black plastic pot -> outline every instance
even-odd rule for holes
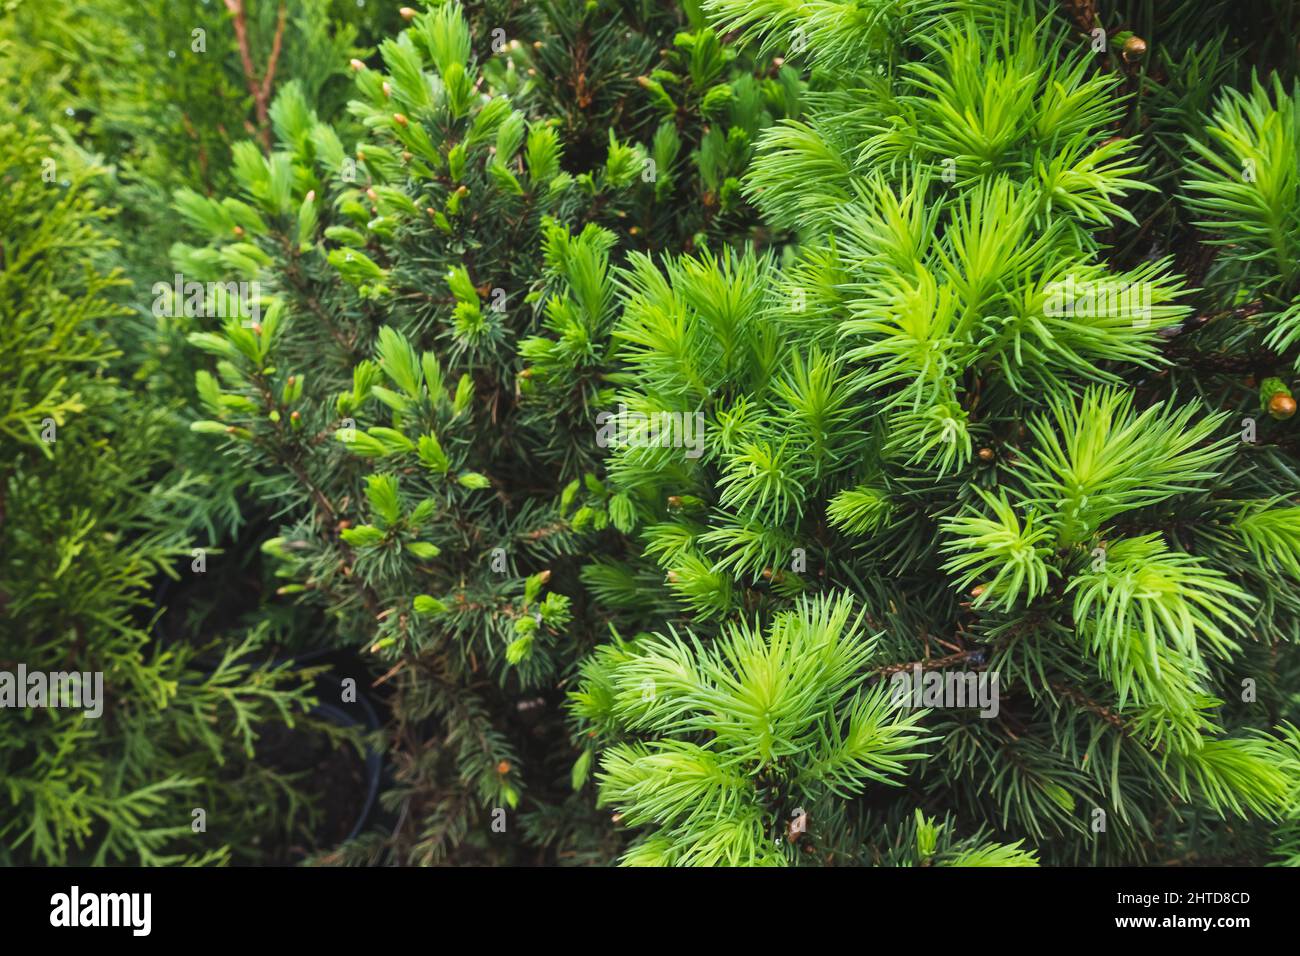
[[[358,691],[355,707],[361,710],[360,716],[349,712],[343,705],[321,701],[310,710],[313,715],[342,727],[359,727],[371,733],[380,727],[378,716],[367,697]],[[352,840],[361,834],[369,822],[375,808],[384,770],[382,755],[367,745],[364,757],[365,767],[366,793],[362,811],[345,840]],[[331,684],[336,693],[336,699],[341,699],[342,682],[339,678],[328,674],[321,677],[321,682]]]
[[[352,648],[322,646],[301,651],[291,656],[274,659],[271,664],[300,667],[328,665],[331,669],[317,677],[316,694],[318,702],[309,713],[340,727],[357,727],[367,732],[377,731],[382,725],[374,704],[360,689],[368,679],[366,669]],[[361,811],[344,840],[354,839],[366,829],[374,817],[385,771],[382,754],[368,745],[363,756],[364,767],[363,774],[365,793]],[[358,687],[356,703],[342,704],[342,680],[345,676],[355,678]],[[159,607],[174,591],[174,582],[164,576],[157,586],[154,595],[155,607]],[[218,665],[218,659],[195,659],[194,666],[200,670],[210,670]],[[175,639],[159,626],[155,631],[156,638],[165,645]]]

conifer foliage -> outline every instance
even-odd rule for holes
[[[1191,309],[1186,281],[1160,256],[1126,267],[1109,259],[1104,230],[1139,225],[1123,203],[1142,183],[1137,137],[1123,130],[1123,89],[1056,18],[1013,4],[972,5],[871,34],[820,8],[803,8],[775,26],[746,5],[717,2],[711,8],[725,24],[778,40],[786,28],[807,35],[820,86],[807,119],[780,123],[763,135],[745,187],[768,221],[797,232],[798,251],[783,262],[749,251],[629,259],[620,313],[612,321],[624,404],[645,414],[703,413],[707,440],[698,459],[635,437],[609,459],[611,489],[633,504],[631,557],[590,563],[584,578],[623,627],[657,631],[595,653],[573,702],[574,716],[597,735],[599,795],[644,834],[623,860],[768,862],[788,823],[785,803],[737,800],[735,773],[793,800],[809,791],[809,768],[859,746],[862,762],[916,759],[908,791],[891,797],[874,775],[803,798],[806,832],[781,850],[785,860],[880,859],[895,827],[937,809],[1032,845],[1043,862],[1152,862],[1191,848],[1212,858],[1269,853],[1277,825],[1295,815],[1297,735],[1286,694],[1267,691],[1291,657],[1295,504],[1286,433],[1262,440],[1232,403],[1171,386],[1164,343],[1181,333]],[[1186,166],[1187,202],[1236,254],[1222,268],[1238,295],[1264,295],[1262,346],[1275,348],[1290,375],[1289,254],[1297,160],[1290,100],[1279,82],[1228,95]],[[908,670],[974,671],[999,678],[998,714],[936,708],[900,740],[896,732],[917,716],[781,693],[804,674],[783,652],[794,607],[826,593],[858,604],[879,641],[861,646],[856,687]],[[754,754],[714,758],[751,708],[762,717],[744,738]],[[811,734],[793,763],[763,750],[765,735]],[[755,648],[734,620],[772,619],[769,645]],[[695,621],[690,640],[676,635],[673,620]]]
[[[316,116],[297,86],[286,85],[270,110],[277,145],[267,154],[250,141],[234,149],[240,197],[210,198],[179,190],[176,208],[213,243],[175,247],[177,266],[205,280],[263,282],[269,293],[253,315],[231,314],[220,328],[192,333],[191,342],[216,360],[196,383],[209,418],[193,423],[262,475],[262,492],[280,502],[291,522],[264,547],[279,563],[283,593],[325,608],[337,643],[356,645],[382,669],[395,720],[387,733],[396,782],[385,797],[400,820],[391,838],[359,846],[362,858],[431,863],[458,849],[461,859],[505,859],[510,841],[492,842],[491,821],[521,807],[534,750],[543,764],[532,777],[545,794],[533,803],[562,814],[555,823],[526,817],[548,842],[590,823],[591,811],[552,783],[568,779],[547,743],[566,736],[555,690],[583,646],[575,624],[576,575],[562,573],[604,520],[563,514],[559,490],[572,479],[599,491],[584,400],[560,411],[529,401],[518,355],[532,354],[539,372],[577,373],[606,349],[595,324],[612,304],[612,289],[594,280],[615,241],[652,237],[676,247],[743,220],[742,200],[721,188],[720,177],[738,161],[701,130],[702,101],[715,122],[727,118],[727,59],[710,29],[672,33],[678,22],[633,5],[603,10],[560,3],[546,9],[542,40],[475,37],[459,4],[436,5],[379,48],[380,66],[355,62],[357,93],[348,110],[369,132],[353,150]],[[555,86],[538,87],[554,47],[643,70],[660,50],[688,49],[697,72],[671,78],[688,91],[673,120],[657,122],[642,84],[625,84],[614,109],[627,123],[607,128],[597,145],[571,116],[553,115]],[[738,150],[767,112],[753,109],[761,81],[738,70],[745,107],[725,139]],[[711,193],[718,216],[706,222],[673,215],[666,199],[698,189]],[[566,344],[544,356],[520,339],[537,325],[539,308]],[[768,91],[778,109],[793,103],[798,91],[768,76]],[[663,99],[668,70],[645,83]],[[561,225],[587,222],[576,240]]]
[[[51,188],[41,160],[72,148],[7,119],[0,274],[0,669],[76,661],[109,677],[104,719],[23,712],[0,737],[0,861],[147,863],[258,861],[260,840],[288,840],[310,799],[259,750],[263,732],[310,709],[318,670],[289,660],[302,652],[367,673],[380,724],[366,745],[385,767],[378,803],[359,834],[313,855],[314,863],[776,866],[1300,865],[1300,417],[1300,86],[1288,3],[1172,2],[649,0],[442,1],[359,13],[303,0],[287,33],[270,4],[232,3],[220,57],[186,74],[184,103],[196,116],[246,114],[247,140],[205,125],[178,167],[160,171],[147,132],[177,120],[85,67],[47,86],[116,102],[76,130],[77,176]],[[222,558],[252,593],[244,619],[205,640],[165,641],[145,595],[189,556],[197,525],[229,534]],[[166,193],[181,224],[165,263],[105,252],[103,197]],[[249,99],[228,103],[250,36],[294,39],[279,74],[244,64]],[[139,289],[170,275],[142,342],[118,326]],[[114,144],[112,116],[129,132],[127,190],[86,157]],[[211,837],[188,825],[191,808],[213,805],[229,823]]]
[[[262,727],[301,715],[309,701],[310,677],[283,665],[264,665],[267,636],[263,627],[199,646],[160,646],[151,632],[150,583],[192,556],[185,517],[190,483],[159,481],[168,422],[162,410],[131,403],[129,390],[105,371],[117,349],[106,331],[123,311],[110,297],[123,278],[101,266],[106,211],[85,176],[69,174],[66,156],[29,120],[7,117],[0,132],[13,147],[0,164],[0,219],[6,228],[0,251],[0,629],[0,861],[7,865],[214,863],[255,858],[258,839],[285,840],[293,821],[265,817],[287,795],[301,803],[291,778],[250,761]],[[195,826],[195,809],[224,821],[212,834]],[[82,688],[69,702],[60,692],[71,674]],[[43,170],[70,177],[52,186]]]

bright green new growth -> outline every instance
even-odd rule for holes
[[[1050,570],[1046,560],[1050,555],[1051,527],[1036,522],[1033,514],[1026,516],[1023,525],[1014,508],[1004,497],[995,498],[983,492],[981,496],[994,513],[994,519],[973,514],[956,516],[944,520],[944,531],[954,538],[942,546],[941,551],[956,552],[943,566],[945,571],[963,574],[956,587],[966,589],[977,582],[981,582],[981,591],[972,606],[979,607],[997,598],[993,606],[1008,610],[1018,603],[1031,601],[1046,591]]]
[[[1124,260],[1105,247],[1107,231],[1143,228],[1127,208],[1147,186],[1135,139],[1114,131],[1125,112],[1117,84],[1051,20],[1004,9],[932,17],[907,51],[883,29],[864,64],[844,55],[864,35],[823,16],[833,5],[782,6],[768,40],[801,24],[829,31],[811,51],[823,69],[808,117],[779,123],[765,134],[744,186],[769,221],[796,231],[799,242],[779,256],[746,248],[627,260],[609,322],[618,345],[608,375],[627,409],[702,414],[707,438],[698,458],[671,447],[613,447],[606,463],[611,493],[630,502],[628,558],[595,558],[583,579],[623,632],[669,633],[597,649],[573,708],[580,729],[596,736],[602,798],[643,834],[628,862],[794,859],[773,806],[753,803],[740,764],[764,765],[763,735],[754,729],[747,758],[720,759],[730,746],[697,674],[707,660],[731,660],[752,619],[784,621],[827,593],[853,595],[875,633],[874,667],[998,675],[1002,708],[987,720],[946,707],[922,719],[935,744],[912,772],[907,800],[851,801],[810,817],[809,840],[832,859],[884,859],[880,834],[905,825],[919,802],[1033,841],[1054,861],[1148,860],[1160,820],[1174,819],[1212,840],[1236,840],[1206,821],[1235,814],[1258,840],[1297,809],[1290,725],[1255,706],[1249,682],[1291,632],[1295,603],[1268,577],[1299,568],[1282,448],[1253,451],[1222,393],[1172,388],[1168,343],[1183,334],[1192,291],[1163,254]],[[717,2],[731,24],[759,33],[761,18]],[[778,658],[771,669],[778,684],[798,668]],[[642,681],[668,703],[641,701]],[[999,850],[969,859],[1014,860]],[[670,786],[675,766],[691,785]]]
[[[1234,254],[1226,258],[1223,274],[1215,277],[1229,295],[1244,297],[1251,290],[1262,290],[1267,310],[1256,322],[1267,323],[1264,343],[1280,353],[1300,341],[1300,84],[1289,94],[1276,74],[1267,85],[1254,76],[1249,94],[1230,89],[1221,96],[1204,136],[1186,138],[1192,151],[1186,164],[1187,205],[1203,218],[1198,224],[1214,233],[1214,243],[1231,246]]]
[[[601,803],[614,806],[630,826],[655,825],[655,832],[629,851],[624,862],[643,865],[752,865],[788,862],[795,849],[781,838],[789,819],[801,811],[815,818],[833,812],[834,798],[850,799],[872,785],[898,786],[909,762],[921,759],[928,739],[918,725],[925,712],[903,713],[886,683],[862,684],[866,667],[875,657],[875,642],[861,633],[862,615],[843,597],[804,600],[775,618],[763,632],[748,623],[733,623],[706,647],[696,639],[681,639],[674,632],[601,649],[583,668],[584,685],[573,696],[576,715],[614,731],[653,736],[649,741],[617,744],[602,755],[599,774]]]

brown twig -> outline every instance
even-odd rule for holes
[[[271,146],[271,135],[268,121],[270,99],[275,72],[282,47],[284,30],[287,18],[287,9],[282,3],[278,10],[277,25],[264,75],[259,79],[253,60],[249,38],[244,0],[225,0],[225,6],[231,14],[242,66],[249,92],[253,99],[257,120],[257,127],[260,133],[265,151],[269,153]]]
[[[1124,719],[1103,705],[1090,699],[1080,691],[1058,682],[1048,682],[1051,689],[1064,696],[1069,698],[1090,712],[1098,716],[1118,729],[1120,733],[1127,736],[1129,732],[1128,726]]]
[[[281,52],[285,25],[287,17],[287,9],[282,3],[278,9],[276,30],[273,39],[271,52],[267,62],[266,72],[263,78],[260,90],[261,95],[260,100],[263,105],[269,104],[276,69]]]
[[[896,673],[906,671],[918,666],[925,670],[931,670],[943,668],[953,664],[962,663],[986,652],[987,648],[980,648],[933,659],[887,665],[874,669],[872,673],[876,675],[886,676]]]
[[[1093,29],[1097,22],[1097,12],[1094,0],[1063,0],[1062,5],[1064,11],[1073,22],[1075,27],[1082,33],[1087,34]]]
[[[1277,360],[1277,355],[1270,350],[1265,349],[1243,354],[1231,355],[1197,348],[1195,343],[1182,340],[1180,334],[1198,329],[1212,322],[1225,320],[1236,321],[1249,320],[1264,311],[1264,303],[1257,300],[1225,311],[1195,315],[1186,320],[1165,347],[1167,357],[1176,358],[1179,364],[1189,364],[1197,367],[1230,374],[1260,371],[1273,365]]]

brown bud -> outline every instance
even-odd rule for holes
[[[358,59],[354,58],[350,60],[350,66],[352,70],[359,71],[365,68],[364,62]]]
[[[800,812],[786,824],[786,829],[787,839],[792,843],[797,842],[807,827],[807,813]]]
[[[410,21],[417,15],[417,11],[413,8],[404,6],[399,9],[400,16],[405,20]]]
[[[667,498],[667,505],[671,508],[679,508],[682,504],[682,500],[680,496],[672,495]]]
[[[347,519],[342,519],[337,523],[337,527],[340,531],[348,529],[352,526],[352,522]]]
[[[372,201],[377,201],[378,197],[377,194],[373,188],[367,188],[366,193],[367,197]]]
[[[1135,35],[1128,38],[1123,45],[1123,54],[1126,59],[1140,59],[1147,53],[1147,45],[1146,41]]]
[[[984,585],[976,585],[970,592],[970,596],[973,598],[977,598],[984,593],[985,589]]]
[[[394,113],[393,116],[394,121],[400,126],[405,127],[408,125],[408,119],[402,113]]]
[[[310,203],[316,201],[316,194],[314,190],[310,190],[306,195],[305,200]]]
[[[403,151],[401,155],[402,155],[403,162],[409,163],[412,158],[412,153],[408,151]]]
[[[985,462],[990,462],[994,460],[995,455],[992,449],[987,447],[979,448],[978,457]]]
[[[1297,403],[1293,397],[1279,392],[1269,399],[1268,410],[1273,417],[1280,420],[1289,419],[1296,413]]]
[[[388,81],[384,81],[381,87],[382,91],[386,98],[390,98],[392,91],[391,85]]]
[[[233,228],[233,234],[237,237],[243,237],[245,233],[243,228],[236,224]]]
[[[501,760],[496,767],[498,774],[505,775],[509,773],[511,769],[511,764],[506,760]]]
[[[548,583],[551,577],[551,572],[548,568],[539,573],[539,579],[540,583],[544,584]]]

